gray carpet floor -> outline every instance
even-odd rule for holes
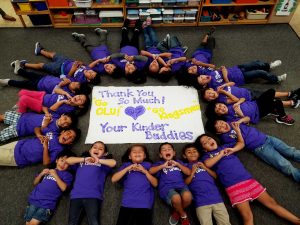
[[[300,40],[287,24],[279,25],[224,26],[217,27],[215,34],[217,44],[212,62],[218,66],[224,65],[230,66],[258,59],[269,62],[281,58],[283,65],[275,69],[276,74],[288,73],[287,81],[279,85],[273,85],[260,83],[248,85],[253,88],[265,89],[272,87],[278,90],[290,90],[300,87]],[[43,57],[34,55],[34,45],[36,41],[41,42],[47,49],[56,51],[74,59],[80,59],[85,62],[90,62],[89,55],[79,44],[72,40],[71,33],[75,31],[85,33],[89,35],[94,35],[92,29],[61,29],[39,28],[28,29],[2,28],[0,32],[0,47],[1,51],[0,62],[0,78],[9,78],[22,79],[13,74],[13,70],[10,66],[11,61],[17,59],[26,59],[32,62],[46,61]],[[38,165],[22,169],[3,167],[0,170],[0,224],[9,225],[24,224],[23,217],[27,201],[27,197],[33,188],[32,182],[36,174],[41,170],[42,166]],[[238,155],[246,167],[260,183],[267,187],[268,192],[281,204],[300,217],[300,188],[299,184],[267,165],[250,153],[242,152]],[[294,126],[277,125],[271,118],[264,118],[257,127],[268,134],[275,136],[300,149],[300,118],[299,109],[285,109],[296,121]],[[122,189],[119,185],[113,185],[108,178],[105,189],[105,199],[102,206],[101,219],[103,225],[115,225],[120,204]],[[156,28],[160,39],[167,33],[177,35],[184,45],[189,46],[188,57],[194,51],[208,27],[180,27],[176,28]],[[262,225],[270,224],[275,225],[289,224],[255,201],[251,206],[254,214],[255,224]],[[1,102],[0,110],[1,114],[16,104],[18,89],[6,87],[0,89]],[[67,224],[69,199],[66,194],[60,201],[57,210],[49,224],[61,225]],[[157,196],[154,208],[154,225],[168,225],[169,209]],[[89,113],[80,118],[79,127],[82,131],[82,136],[72,149],[78,154],[90,148],[84,144],[88,127]],[[109,46],[113,53],[118,50],[121,33],[120,29],[109,29]],[[124,79],[116,80],[103,76],[101,86],[134,86]],[[118,145],[109,145],[109,149],[120,165],[120,159],[129,144],[122,144]],[[231,207],[225,194],[224,199],[230,215],[232,224],[242,224],[237,211]],[[152,160],[158,160],[158,144],[147,144]],[[161,83],[149,77],[145,85],[162,85]],[[177,85],[177,80],[173,79],[163,85]],[[175,144],[178,154],[184,144]],[[194,216],[190,224],[198,224]],[[293,163],[300,169],[300,163]],[[85,217],[82,224],[87,224]],[[5,125],[0,125],[1,130]]]

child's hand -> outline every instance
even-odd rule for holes
[[[167,168],[171,168],[175,166],[177,165],[175,164],[179,164],[177,162],[173,160],[169,160],[168,162],[167,160]]]
[[[224,149],[223,150],[225,155],[228,156],[234,153],[234,150],[231,148],[226,148]]]
[[[134,57],[132,56],[125,55],[125,59],[130,62],[134,60]]]
[[[49,174],[49,169],[43,169],[40,174],[40,175],[45,176],[43,175]]]
[[[60,86],[65,86],[71,83],[71,80],[66,78],[63,78],[63,80],[60,84]]]
[[[49,172],[49,174],[53,176],[53,177],[57,176],[57,173],[55,169],[50,169]]]
[[[207,168],[203,162],[198,162],[197,164],[198,168],[205,169]]]
[[[196,163],[194,164],[193,164],[191,172],[191,174],[195,174],[195,172],[196,172],[198,168],[198,164]]]
[[[42,145],[46,139],[47,141],[48,139],[46,136],[42,135],[38,135],[37,137],[38,137],[41,143]]]
[[[138,171],[139,171],[145,174],[147,173],[147,170],[140,164],[136,164],[135,170]]]
[[[233,129],[237,132],[241,131],[240,130],[240,122],[238,121],[236,122],[232,122],[231,125]]]
[[[64,104],[70,105],[72,103],[71,99],[64,99],[66,100],[62,100]]]

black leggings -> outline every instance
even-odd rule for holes
[[[21,69],[18,70],[18,75],[20,75],[24,77],[30,79],[28,80],[19,81],[17,80],[9,80],[8,83],[9,86],[31,90],[39,90],[37,89],[39,81],[45,76],[41,74],[36,72],[28,71],[25,70],[21,68]]]
[[[281,100],[275,99],[275,92],[277,92],[273,89],[268,89],[268,90],[261,94],[256,100],[258,106],[260,118],[264,117],[265,116],[270,113],[276,113],[281,117],[285,116],[286,114],[284,109],[283,104]]]
[[[215,39],[216,38],[212,37],[209,36],[207,40],[207,42],[201,42],[200,46],[198,47],[200,48],[207,49],[211,51],[212,53],[213,51],[213,50],[215,47]]]
[[[139,51],[139,33],[141,33],[137,30],[135,30],[133,31],[133,35],[131,39],[132,40],[129,40],[128,31],[127,29],[122,29],[122,39],[120,43],[120,48],[124,47],[125,46],[131,46],[136,47]]]
[[[87,37],[88,36],[84,37],[79,36],[76,40],[81,43],[82,46],[90,53],[94,48],[99,46],[102,45],[107,45],[107,32],[103,32],[99,34],[100,38],[95,41]]]
[[[121,206],[118,217],[117,224],[115,225],[152,225],[152,211],[151,209],[141,208],[129,208]]]

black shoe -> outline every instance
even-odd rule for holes
[[[123,29],[128,29],[128,27],[130,23],[129,19],[125,19],[123,24],[122,29],[125,28]]]
[[[215,31],[216,29],[213,25],[207,33],[208,36],[211,36]]]
[[[291,91],[290,95],[288,97],[289,99],[293,99],[294,100],[299,99],[300,101],[300,88],[297,89],[292,91]]]

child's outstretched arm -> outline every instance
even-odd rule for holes
[[[198,66],[207,67],[209,67],[215,69],[215,65],[213,64],[211,64],[205,63],[194,58],[192,60],[193,65],[194,64]]]
[[[217,92],[221,94],[225,94],[223,95],[227,96],[227,100],[226,102],[227,104],[231,104],[235,103],[239,101],[239,97],[238,99],[236,96],[229,92],[224,90],[223,88],[224,88],[223,84],[221,87],[220,85],[217,89]]]
[[[68,100],[62,100],[60,101],[59,101],[53,104],[50,108],[50,110],[55,111],[57,111],[59,107],[63,105],[63,104],[67,104],[68,102]]]
[[[140,53],[142,56],[145,56],[154,58],[152,53],[149,52],[145,50],[141,50]]]
[[[172,53],[168,52],[163,52],[165,53],[161,53],[158,55],[159,57],[170,58],[172,55]]]
[[[226,156],[225,151],[223,150],[221,150],[218,155],[215,156],[204,161],[205,166],[209,168],[213,167],[213,166],[225,156]]]
[[[127,167],[126,167],[123,169],[117,172],[112,176],[111,181],[114,183],[119,181],[125,174],[131,170],[132,170],[135,165],[136,164],[132,164],[130,165]]]
[[[72,165],[79,163],[84,163],[86,158],[84,157],[68,157],[66,160],[67,164]]]
[[[185,183],[188,185],[191,183],[198,168],[198,165],[196,164],[195,163],[192,167],[190,175],[185,179]]]
[[[50,169],[49,172],[49,174],[53,176],[55,179],[58,186],[61,190],[61,191],[65,191],[67,189],[67,185],[58,175],[55,169]]]
[[[220,68],[222,72],[223,78],[226,83],[230,82],[228,78],[228,71],[226,67],[225,66],[221,66]]]
[[[199,167],[207,171],[209,175],[213,177],[215,180],[217,178],[217,174],[212,170],[210,168],[206,167],[204,163],[200,162],[198,162],[198,167]]]
[[[166,162],[160,165],[152,167],[149,169],[149,173],[151,174],[155,174],[159,171],[167,167],[168,167],[168,163],[169,163],[167,160]]]
[[[99,159],[98,162],[100,164],[102,164],[112,168],[116,166],[116,160],[112,159]]]
[[[51,163],[51,159],[49,153],[49,141],[48,136],[47,138],[46,136],[42,142],[43,148],[43,165],[49,165]]]
[[[68,74],[69,77],[72,77],[76,71],[83,63],[80,61],[74,61],[70,70]]]
[[[44,176],[49,173],[49,169],[45,169],[41,171],[38,175],[39,176],[36,176],[33,182],[34,186],[35,186],[40,183],[40,182],[43,177]]]
[[[53,91],[53,93],[66,96],[68,99],[72,98],[72,97],[68,92],[57,86]]]

